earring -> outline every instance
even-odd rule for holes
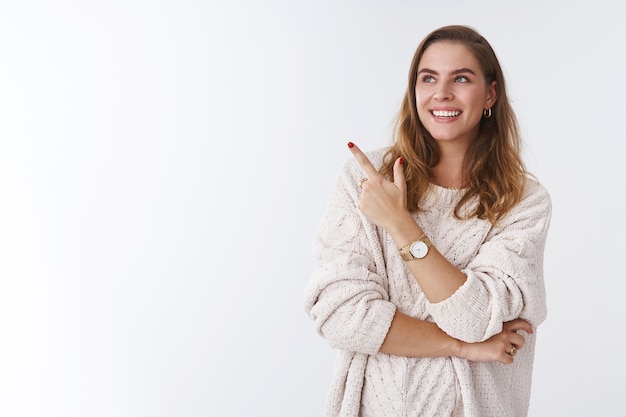
[[[487,119],[491,118],[492,116],[492,109],[490,108],[483,110],[483,117]]]

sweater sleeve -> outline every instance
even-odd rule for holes
[[[524,198],[513,210],[497,223],[479,249],[477,254],[462,271],[467,277],[466,282],[449,298],[440,302],[428,305],[428,309],[437,324],[447,333],[453,337],[468,342],[476,342],[485,340],[501,331],[503,323],[518,318],[526,319],[535,328],[545,320],[547,314],[545,289],[543,277],[543,254],[551,216],[551,200],[545,188],[530,179]]]
[[[305,292],[305,308],[320,335],[325,338],[332,347],[345,350],[369,354],[376,354],[385,339],[397,307],[389,301],[388,284],[378,230],[358,211],[359,187],[359,179],[363,176],[360,168],[353,161],[349,161],[341,172],[331,196],[326,212],[313,240],[314,267],[311,280]]]

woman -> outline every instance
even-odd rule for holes
[[[543,253],[552,207],[547,191],[527,174],[520,156],[520,141],[516,119],[508,100],[502,70],[489,43],[471,27],[449,26],[433,31],[418,46],[409,73],[409,83],[397,121],[393,146],[365,155],[354,143],[347,144],[355,158],[344,166],[313,244],[316,266],[306,293],[306,308],[319,333],[341,352],[326,411],[326,416],[527,416],[535,340],[533,331],[547,317],[543,276]]]

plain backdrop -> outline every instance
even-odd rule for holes
[[[626,190],[624,115],[626,53],[621,45],[626,33],[619,1],[328,1],[58,0],[54,1],[2,0],[0,4],[0,415],[10,417],[321,416],[337,354],[316,333],[303,308],[303,293],[313,265],[309,247],[339,169],[350,156],[345,143],[352,140],[366,150],[390,144],[390,127],[402,97],[413,52],[426,33],[446,24],[465,24],[475,27],[490,41],[501,61],[525,140],[524,154],[529,168],[550,191],[555,209],[544,260],[550,317],[539,329],[530,416],[624,416],[623,388],[626,303],[624,194]]]

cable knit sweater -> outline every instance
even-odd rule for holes
[[[550,198],[544,187],[529,178],[522,201],[494,226],[487,221],[474,218],[463,220],[456,219],[452,212],[462,192],[435,186],[425,201],[425,210],[414,216],[417,222],[439,251],[468,277],[466,281],[449,299],[436,303],[429,302],[406,266],[390,236],[365,218],[357,206],[360,194],[359,182],[365,175],[355,160],[349,160],[341,171],[322,222],[315,236],[313,246],[315,265],[311,280],[306,290],[305,307],[319,333],[340,353],[327,405],[326,416],[357,417],[375,417],[425,416],[518,417],[527,416],[536,333],[525,336],[526,343],[516,356],[513,364],[472,362],[455,357],[435,358],[407,358],[378,352],[385,338],[396,310],[423,320],[434,321],[444,331],[455,338],[468,342],[482,341],[501,331],[502,323],[519,317],[528,320],[535,329],[547,317],[543,276],[543,253],[551,212]],[[368,154],[374,166],[381,166],[385,148]]]

